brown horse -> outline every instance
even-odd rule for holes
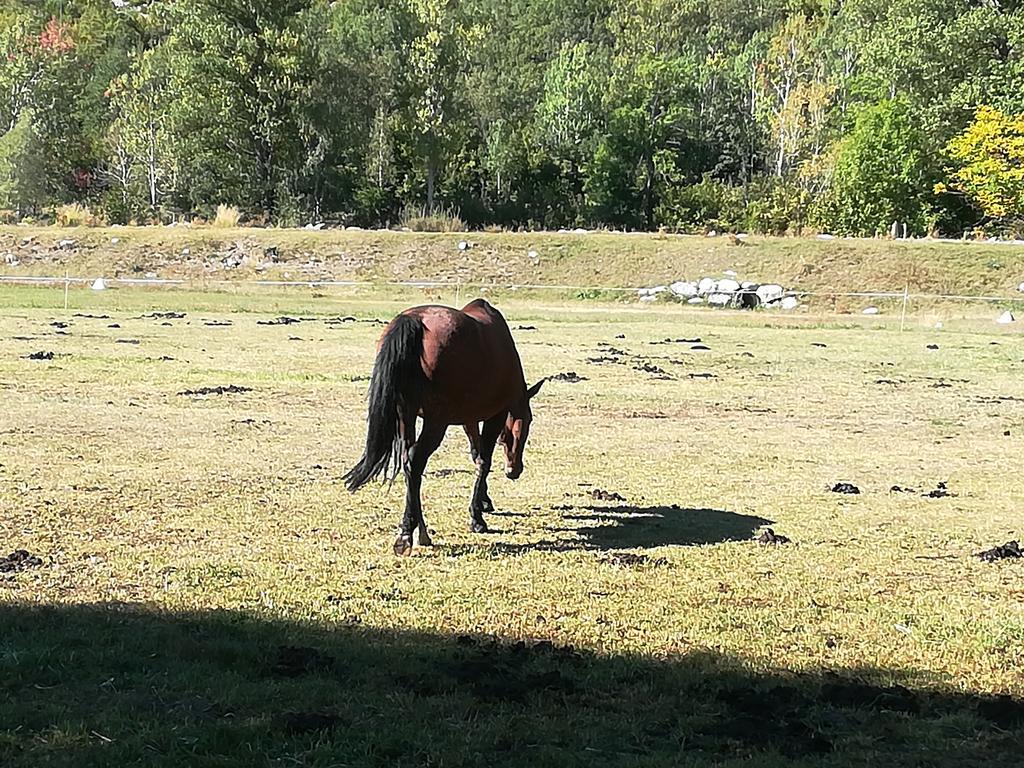
[[[407,309],[391,321],[380,339],[369,390],[368,426],[365,450],[361,460],[343,478],[352,493],[377,476],[394,478],[401,465],[406,481],[405,513],[393,548],[398,555],[412,554],[412,532],[418,529],[418,544],[431,545],[424,521],[420,495],[422,476],[429,457],[438,448],[449,426],[463,424],[478,471],[470,505],[470,527],[473,532],[487,532],[483,512],[494,510],[486,486],[496,442],[501,441],[505,451],[507,477],[515,481],[523,472],[523,454],[532,419],[530,400],[543,385],[543,379],[528,390],[520,359],[510,331],[502,315],[484,300],[477,299],[460,310],[434,304]],[[420,434],[416,436],[416,416],[423,418]]]

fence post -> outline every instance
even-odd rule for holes
[[[66,271],[64,289],[64,310],[67,311],[68,309],[68,303],[69,299],[68,295],[69,291],[69,272],[67,269]]]
[[[906,284],[905,287],[903,298],[901,317],[901,323],[900,328],[901,334],[904,330],[906,313],[909,295],[909,284]]]

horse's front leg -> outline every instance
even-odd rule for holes
[[[476,422],[472,422],[462,426],[468,439],[471,460],[475,465],[479,457],[479,445],[481,437],[479,429],[479,424]]]
[[[477,460],[478,471],[470,507],[470,530],[476,533],[486,533],[488,528],[482,513],[492,511],[494,508],[488,494],[487,480],[490,470],[493,453],[497,439],[505,424],[506,414],[502,413],[484,422],[479,444],[479,454]]]
[[[472,462],[479,467],[480,455],[481,435],[477,421],[464,425],[464,429],[468,438],[470,446],[470,454]],[[487,493],[485,484],[483,495],[478,500],[482,512],[490,512],[494,510],[493,504]]]
[[[440,444],[447,429],[446,425],[425,422],[417,440],[406,452],[404,471],[406,483],[406,499],[405,510],[399,532],[394,545],[395,555],[411,555],[413,545],[412,536],[414,530],[421,529],[420,543],[425,544],[424,537],[426,533],[421,500],[421,489],[423,472],[430,457]],[[428,535],[425,542],[429,542]]]

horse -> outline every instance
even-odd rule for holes
[[[412,554],[414,529],[420,546],[432,545],[424,520],[421,498],[422,476],[430,456],[440,445],[449,426],[463,425],[477,471],[469,508],[471,532],[484,533],[489,529],[482,513],[494,510],[487,489],[495,443],[501,442],[505,455],[505,476],[515,481],[524,470],[523,456],[533,417],[530,402],[544,384],[544,379],[527,388],[521,361],[505,317],[486,301],[478,298],[459,310],[442,305],[424,305],[407,309],[391,320],[379,340],[368,393],[367,435],[363,457],[343,478],[348,490],[353,493],[374,478],[383,477],[393,482],[401,466],[406,482],[405,510],[394,546],[395,555],[406,556]],[[416,436],[416,417],[422,417],[422,427]]]

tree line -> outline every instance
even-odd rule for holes
[[[857,235],[888,233],[894,221],[911,233],[1020,232],[1024,211],[1024,3],[1011,0],[268,0],[6,0],[0,12],[0,207],[3,218],[41,217],[58,204],[78,202],[113,224],[209,215],[221,203],[239,207],[250,220],[285,226],[320,221],[366,226],[457,216],[469,226],[719,230],[777,233],[814,230]]]

